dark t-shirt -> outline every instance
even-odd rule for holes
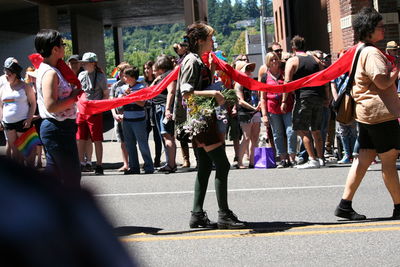
[[[154,104],[161,105],[165,105],[167,100],[168,90],[166,87],[161,93],[152,99],[152,101]],[[171,71],[168,71],[162,74],[160,79],[154,84],[156,84],[160,83]]]
[[[293,76],[293,80],[296,80],[317,72],[320,71],[319,65],[316,61],[313,56],[309,55],[305,56],[297,56],[299,60],[299,64],[298,68],[296,72]],[[314,96],[324,98],[325,96],[325,86],[319,86],[315,87],[304,87],[297,90],[295,92],[296,99],[302,99],[307,98],[311,96]]]

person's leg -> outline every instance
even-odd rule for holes
[[[298,134],[301,138],[306,151],[307,151],[308,154],[310,159],[316,159],[315,152],[314,154],[314,149],[312,139],[309,132],[307,131],[299,131],[301,130],[297,131]]]
[[[146,124],[145,120],[141,121],[132,122],[133,126],[132,128],[138,144],[144,163],[144,167],[145,173],[153,173],[154,171],[154,167],[148,142],[147,133],[145,129]]]
[[[102,141],[96,141],[94,142],[96,157],[96,169],[98,165],[99,166],[101,167],[102,165],[103,152],[103,148]]]
[[[287,152],[289,155],[291,163],[295,163],[296,150],[297,144],[297,135],[295,131],[293,131],[291,118],[292,116],[291,112],[288,113],[284,114],[283,113],[282,117],[284,125],[284,129],[286,130],[287,144]]]
[[[18,152],[17,148],[14,143],[17,139],[17,134],[16,130],[5,130],[6,137],[8,146],[10,149],[10,158],[15,159],[13,160],[18,160]]]
[[[269,116],[269,120],[272,130],[273,137],[275,145],[277,155],[280,157],[281,163],[285,160],[287,155],[284,142],[284,121],[283,116],[286,114],[276,114],[270,113]],[[282,167],[286,167],[283,165],[278,165],[278,167],[280,166]]]
[[[124,170],[129,168],[128,161],[128,152],[126,148],[125,142],[121,142],[120,144],[121,148],[123,163],[122,169],[124,169]]]
[[[123,128],[123,132],[125,141],[126,148],[128,152],[129,158],[129,173],[132,174],[138,174],[140,173],[140,169],[138,156],[137,149],[137,143],[135,135],[133,130],[134,126],[133,122],[128,121],[124,121],[122,124]]]
[[[41,139],[43,144],[46,149],[46,158],[47,162],[46,167],[46,171],[48,172],[58,179],[64,186],[74,188],[80,188],[81,173],[77,147],[76,142],[76,125],[74,121],[52,122],[48,120],[44,120],[40,129],[41,133]]]
[[[249,154],[250,152],[249,159],[250,157],[249,166],[254,166],[254,158],[255,148],[258,147],[258,144],[260,132],[260,123],[258,122],[252,122],[251,124],[250,137],[251,135],[250,140],[251,144]]]
[[[324,142],[320,131],[316,130],[318,131],[312,131],[312,136],[314,140],[315,148],[317,153],[317,157],[321,159],[325,158],[324,157],[323,150],[323,146]],[[307,152],[311,155],[309,151]]]
[[[157,121],[156,112],[156,106],[153,105],[151,111],[151,115],[152,117],[151,122],[153,133],[153,139],[155,146],[155,151],[154,164],[156,167],[160,167],[162,150],[163,144],[165,148],[165,146],[164,141],[158,127],[157,128],[157,124],[156,119]]]
[[[381,160],[382,166],[382,173],[383,179],[388,190],[392,198],[394,204],[400,204],[400,187],[399,178],[396,165],[396,161],[399,154],[398,150],[394,149],[393,149],[384,153],[380,153],[378,154]]]
[[[240,168],[244,168],[243,162],[243,158],[245,153],[248,148],[250,140],[251,130],[251,124],[249,123],[241,123],[241,127],[243,134],[242,140],[240,144],[238,160],[238,167]]]
[[[87,164],[93,165],[92,164],[93,147],[93,143],[91,139],[89,137],[89,139],[84,141],[85,145],[84,154],[84,158]]]
[[[171,135],[167,133],[163,135],[166,151],[168,155],[168,162],[167,162],[170,167],[173,168],[176,166],[176,145],[174,136],[171,136]]]
[[[192,212],[203,212],[203,206],[206,193],[208,185],[209,177],[211,173],[212,169],[212,161],[209,157],[206,151],[201,147],[197,147],[198,163],[198,169],[195,183],[193,207]]]
[[[229,210],[227,194],[228,172],[229,174],[230,164],[228,158],[227,158],[224,145],[222,145],[208,152],[207,153],[208,157],[214,162],[216,171],[215,176],[215,186],[219,210],[224,211]]]
[[[189,168],[190,166],[190,158],[189,145],[188,143],[184,141],[180,141],[181,149],[182,156],[183,160],[182,168]]]
[[[376,150],[370,149],[360,149],[358,159],[353,161],[353,163],[348,174],[344,191],[342,198],[343,199],[351,201],[353,198],[355,193],[364,177],[367,170],[371,163],[376,157]]]

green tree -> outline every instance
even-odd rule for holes
[[[258,5],[258,0],[247,0],[247,1],[245,5],[246,13],[247,18],[256,18],[260,16],[260,11]]]
[[[243,5],[242,0],[235,0],[235,4],[233,6],[232,11],[233,9],[232,16],[232,22],[236,22],[244,19],[245,17],[245,10]]]

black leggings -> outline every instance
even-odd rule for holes
[[[227,187],[228,175],[230,167],[230,164],[227,158],[224,145],[222,145],[217,148],[211,151],[207,152],[202,148],[197,148],[198,162],[198,170],[195,185],[193,212],[198,212],[203,211],[203,206],[208,184],[209,179],[212,169],[214,161],[216,170],[215,179],[215,187],[218,204],[220,211],[225,211],[229,210],[227,196]]]

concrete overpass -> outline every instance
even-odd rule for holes
[[[189,24],[195,21],[207,21],[207,0],[0,0],[0,63],[10,56],[16,56],[24,67],[30,65],[26,56],[35,52],[33,41],[34,36],[40,29],[45,28],[56,29],[63,33],[70,33],[72,38],[73,53],[82,55],[85,51],[92,51],[98,54],[100,66],[105,67],[104,28],[113,29],[116,63],[123,61],[122,26],[138,26],[162,24],[181,23]]]

